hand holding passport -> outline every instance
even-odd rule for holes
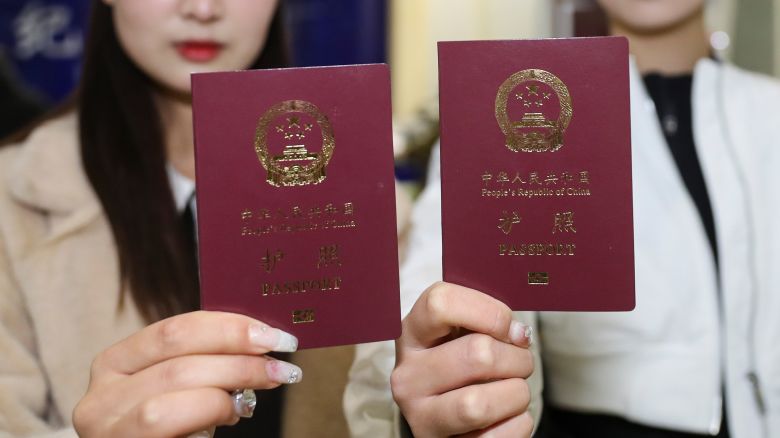
[[[192,76],[197,168],[199,246],[203,308],[248,314],[297,335],[303,348],[367,342],[395,338],[399,332],[399,303],[389,82],[386,65],[335,67],[200,74]],[[439,48],[442,143],[442,204],[444,280],[492,295],[516,310],[630,310],[634,306],[630,136],[627,45],[623,38],[441,43]]]
[[[389,76],[387,65],[353,66],[197,74],[193,76],[193,96],[202,308],[247,314],[299,337],[301,349],[393,339],[399,335],[400,325]]]
[[[527,411],[530,391],[526,381],[533,369],[529,327],[511,319],[511,310],[627,310],[633,307],[633,252],[627,49],[625,39],[605,39],[439,43],[441,137],[443,264],[445,281],[425,291],[404,321],[401,339],[396,342],[397,359],[393,379],[393,393],[415,436],[448,436],[462,433],[531,436],[534,423]]]
[[[415,434],[447,435],[488,430],[518,436],[529,436],[534,424],[527,411],[530,394],[525,380],[533,371],[530,327],[512,319],[511,310],[629,310],[634,307],[630,137],[627,45],[623,38],[440,43],[440,70],[443,263],[445,281],[426,290],[404,320],[392,384],[394,395]],[[390,339],[399,335],[399,298],[388,70],[384,65],[199,74],[193,77],[202,308],[247,314],[297,335],[303,349]],[[483,400],[489,408],[469,416],[469,400]],[[489,362],[462,360],[490,356]]]

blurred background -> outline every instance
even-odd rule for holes
[[[593,0],[284,0],[292,60],[295,66],[388,62],[392,67],[398,179],[414,184],[423,180],[428,148],[437,136],[437,99],[436,40],[539,38],[543,37],[600,35],[605,32],[603,16]],[[0,137],[8,134],[41,112],[65,99],[72,91],[78,79],[89,0],[0,0],[0,103]],[[710,0],[709,17],[714,52],[740,66],[769,74],[780,75],[780,25],[780,0]]]
[[[604,17],[593,0],[283,0],[293,66],[304,66],[388,62],[392,67],[396,174],[412,199],[424,182],[430,149],[438,137],[437,76],[436,40],[508,39],[598,35],[606,33]],[[22,127],[69,96],[78,80],[89,5],[89,0],[0,0],[0,138]],[[748,69],[780,77],[780,0],[710,0],[708,15],[713,53]],[[286,436],[347,436],[341,408],[341,396],[352,359],[352,346],[335,349],[299,352],[295,361],[306,369],[324,377],[309,376],[302,385],[289,393],[288,405],[296,406],[297,416],[285,415]],[[328,421],[300,422],[300,412],[316,412]],[[326,386],[307,387],[318,382]],[[308,360],[317,366],[305,366]]]

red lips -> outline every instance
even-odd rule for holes
[[[176,48],[181,57],[192,62],[206,62],[210,61],[218,56],[222,48],[222,44],[211,41],[186,41],[176,44]]]

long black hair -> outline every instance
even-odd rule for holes
[[[199,304],[197,268],[188,246],[188,239],[177,214],[166,171],[167,158],[161,118],[153,100],[153,82],[129,58],[121,47],[116,34],[110,7],[100,0],[94,0],[80,86],[77,92],[76,106],[79,118],[79,135],[83,167],[110,224],[118,254],[121,282],[122,304],[128,290],[142,315],[150,322],[179,312],[197,309]],[[251,68],[270,68],[287,66],[287,55],[280,6],[271,24],[265,48]]]

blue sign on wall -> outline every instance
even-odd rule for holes
[[[293,64],[297,66],[310,66],[386,62],[387,0],[284,0],[287,10],[287,23],[292,44]]]
[[[0,47],[6,60],[14,69],[17,76],[29,87],[51,102],[57,102],[70,93],[78,79],[89,4],[89,0],[2,0],[0,4]]]

